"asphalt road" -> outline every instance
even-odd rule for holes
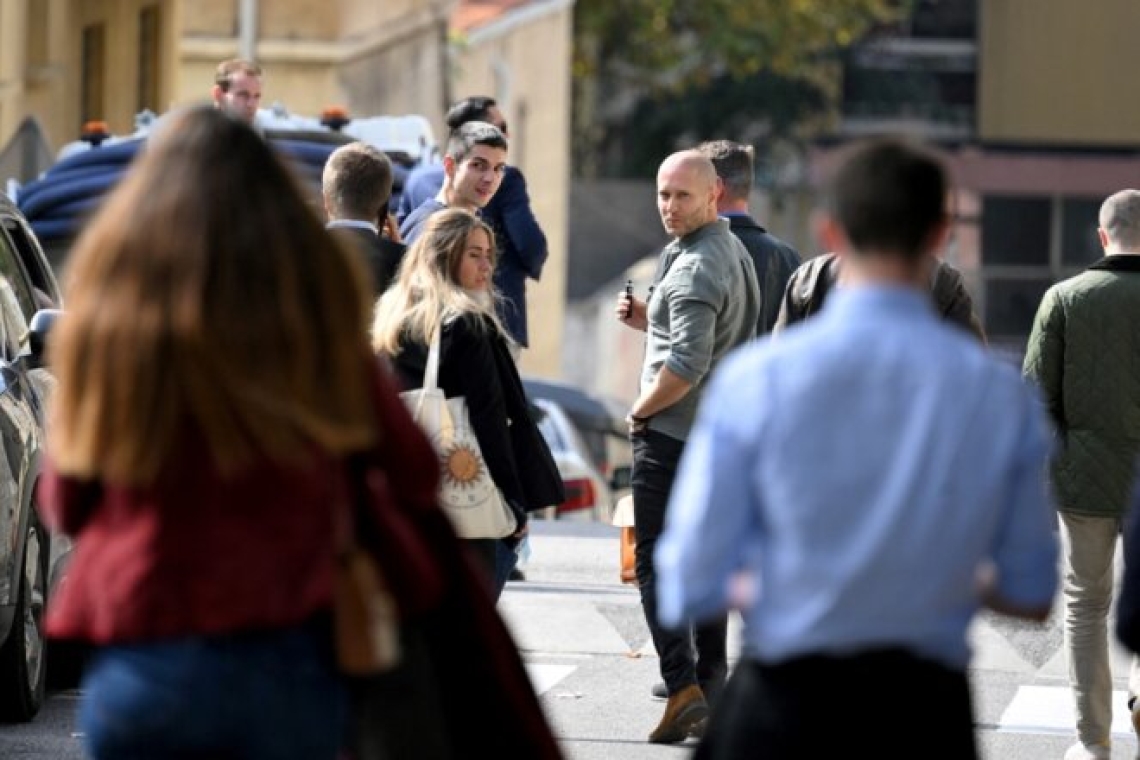
[[[649,688],[658,679],[657,664],[634,590],[617,582],[617,530],[604,525],[536,522],[533,528],[532,555],[526,569],[527,581],[510,584],[499,607],[517,639],[554,730],[569,760],[597,760],[686,757],[692,747],[659,747],[644,743],[665,705],[649,696]],[[984,616],[971,631],[975,654],[972,676],[978,742],[985,760],[1038,760],[1061,757],[1072,740],[1072,718],[1059,623],[1056,615],[1043,627]],[[68,760],[82,757],[73,717],[81,696],[79,692],[53,692],[40,716],[28,726],[0,726],[0,759]],[[1117,691],[1113,758],[1134,758],[1137,752],[1124,705],[1128,659],[1121,651],[1113,652]],[[939,741],[933,722],[916,730],[932,746]],[[884,715],[884,741],[897,737],[904,727],[892,725]],[[845,685],[844,692],[858,698],[858,685]],[[915,747],[914,757],[923,757],[922,745]],[[733,630],[729,645],[735,645],[738,631]],[[821,729],[826,729],[827,718],[821,715]]]

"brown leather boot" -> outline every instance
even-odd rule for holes
[[[708,707],[700,687],[693,684],[669,696],[664,714],[658,726],[649,734],[648,742],[658,744],[672,744],[684,741],[690,733],[704,722],[708,715]]]

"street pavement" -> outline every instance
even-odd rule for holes
[[[665,747],[644,743],[664,708],[664,702],[651,699],[648,689],[659,679],[657,663],[634,589],[619,583],[617,529],[600,524],[538,521],[532,523],[532,554],[525,568],[527,581],[510,583],[499,607],[524,655],[530,675],[568,760],[598,760],[687,757],[693,746]],[[1042,627],[983,615],[972,631],[975,656],[971,673],[978,741],[984,760],[1059,760],[1073,740],[1071,704],[1066,679],[1058,613]],[[77,760],[82,757],[73,717],[82,696],[76,691],[54,692],[36,722],[25,726],[0,726],[0,760]],[[1128,658],[1118,649],[1113,652],[1116,686],[1113,759],[1137,757],[1125,704]],[[924,737],[913,753],[916,758],[939,741],[936,715],[927,726],[899,727],[883,716],[883,742],[897,741],[904,731]],[[845,699],[859,699],[860,684],[846,684],[836,689],[836,710]],[[740,633],[734,622],[730,630],[730,651],[737,651]],[[821,730],[827,730],[827,715],[819,716]]]
[[[532,528],[533,555],[526,569],[527,582],[511,583],[499,606],[525,656],[551,722],[569,760],[593,760],[686,757],[693,747],[672,748],[647,745],[644,740],[664,710],[664,703],[650,698],[649,689],[659,678],[656,660],[634,588],[619,585],[617,530],[603,525],[535,522]],[[1058,604],[1050,621],[1041,626],[988,615],[981,616],[971,631],[974,656],[971,674],[978,745],[984,760],[1059,760],[1074,740],[1071,699],[1068,687]],[[1126,705],[1128,655],[1113,646],[1113,670],[1115,677],[1113,760],[1138,756]],[[883,715],[883,741],[892,743],[905,734],[924,737],[913,756],[923,757],[922,745],[935,746],[939,740],[936,715],[928,725],[913,727],[894,726],[889,715]],[[843,700],[860,698],[860,684],[843,684],[835,690],[836,709],[842,709]],[[730,652],[739,651],[739,629],[735,618],[730,627]],[[820,730],[827,730],[827,715],[819,715]]]

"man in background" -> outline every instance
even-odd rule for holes
[[[454,131],[449,138],[443,161],[444,181],[436,196],[425,201],[403,220],[399,230],[400,236],[410,246],[418,237],[430,216],[444,208],[459,208],[476,215],[485,207],[498,190],[506,167],[508,144],[501,132],[491,124],[483,122],[468,122]]]
[[[404,245],[383,235],[392,188],[392,169],[388,157],[374,146],[361,142],[353,142],[340,147],[330,155],[322,174],[322,195],[330,230],[362,254],[371,277],[375,297],[379,298],[394,277],[405,250]]]
[[[752,257],[761,293],[761,316],[757,328],[757,336],[769,334],[776,322],[787,281],[801,262],[800,256],[790,245],[771,234],[749,214],[749,201],[752,191],[754,171],[753,147],[723,139],[701,144],[696,150],[711,160],[723,184],[717,199],[717,211],[720,216],[728,219],[732,233],[743,243]]]
[[[252,125],[255,121],[262,97],[262,83],[263,75],[261,67],[253,61],[238,58],[225,61],[218,65],[212,90],[212,96],[215,106]]]
[[[1044,295],[1033,324],[1023,368],[1025,376],[1040,386],[1062,444],[1052,468],[1052,480],[1057,494],[1062,552],[1065,645],[1069,662],[1069,679],[1075,703],[1077,742],[1066,752],[1065,760],[1107,760],[1110,756],[1113,681],[1108,646],[1108,620],[1112,603],[1116,542],[1135,487],[1135,467],[1140,449],[1140,376],[1135,363],[1140,354],[1140,191],[1128,189],[1110,196],[1100,207],[1098,232],[1105,256],[1086,271],[1051,287]],[[1140,690],[1140,669],[1134,657],[1130,667],[1129,702],[1134,727],[1140,726],[1140,708],[1135,701]]]
[[[483,209],[481,215],[495,233],[499,259],[494,274],[494,285],[501,296],[499,315],[515,343],[521,348],[529,345],[526,299],[526,279],[539,280],[548,255],[547,240],[533,213],[524,176],[518,168],[508,165],[497,193]],[[451,108],[446,117],[447,126],[452,132],[470,121],[482,121],[495,125],[505,137],[509,134],[507,123],[495,100],[484,96],[474,96],[460,101]],[[440,164],[416,168],[406,181],[396,217],[401,221],[425,200],[435,196],[443,182],[444,172]]]

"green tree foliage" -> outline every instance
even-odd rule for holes
[[[874,26],[901,18],[910,7],[910,0],[577,0],[575,11],[575,149],[577,169],[585,175],[615,174],[615,165],[603,165],[604,146],[612,146],[614,133],[624,131],[630,114],[649,103],[679,109],[683,113],[664,117],[686,131],[708,123],[708,114],[699,110],[711,107],[723,115],[727,104],[711,96],[746,95],[748,79],[762,77],[761,89],[779,96],[770,105],[792,110],[798,120],[823,106],[819,62],[856,41]],[[765,119],[767,105],[754,101],[737,101],[743,114]]]

